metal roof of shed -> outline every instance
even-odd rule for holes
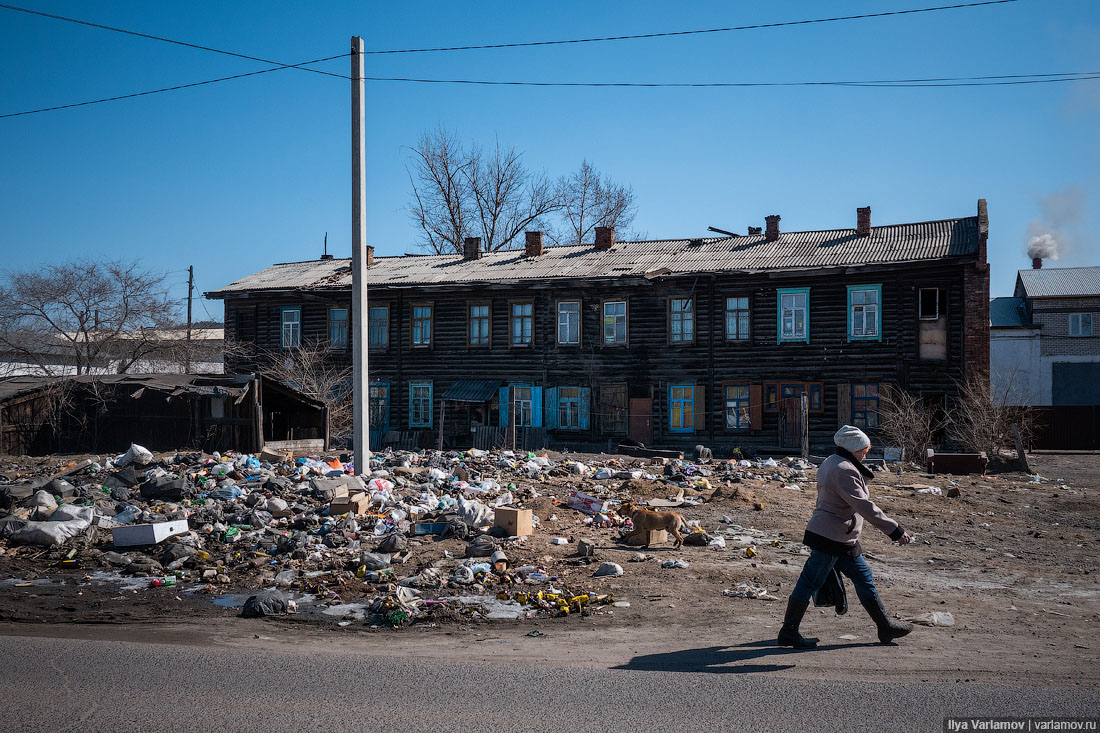
[[[1029,269],[1018,270],[1018,281],[1017,294],[1032,298],[1047,297],[1100,296],[1100,266],[1090,266],[1088,267]]]
[[[998,297],[990,300],[990,326],[994,328],[1023,328],[1029,325],[1025,319],[1025,309],[1023,299],[1014,297]]]
[[[720,272],[749,272],[896,263],[972,255],[978,251],[979,231],[978,216],[954,219],[874,227],[869,236],[860,236],[852,229],[781,233],[778,241],[768,242],[763,235],[615,243],[611,250],[596,250],[592,244],[547,247],[540,257],[528,257],[522,249],[485,253],[477,260],[465,260],[459,255],[412,255],[376,258],[368,271],[369,286],[436,285],[558,279],[606,279],[657,273],[675,275]],[[341,290],[351,288],[351,259],[329,259],[276,264],[205,295],[214,298],[251,291],[280,290]]]

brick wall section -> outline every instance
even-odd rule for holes
[[[1041,326],[1040,337],[1040,353],[1044,356],[1100,356],[1100,298],[1045,298],[1032,301],[1032,319],[1034,324]],[[1069,336],[1069,316],[1073,313],[1091,313],[1093,321],[1093,336],[1088,337]]]
[[[963,348],[964,372],[966,377],[984,380],[988,391],[990,364],[989,292],[990,276],[987,255],[989,222],[986,198],[978,200],[979,245],[976,263],[964,267],[963,280],[964,289],[963,298],[964,317]]]

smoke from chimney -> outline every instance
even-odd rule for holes
[[[1041,215],[1029,221],[1026,243],[1028,257],[1033,260],[1042,259],[1057,260],[1072,248],[1085,208],[1084,192],[1078,187],[1069,187],[1044,197],[1040,202]]]
[[[1027,245],[1027,254],[1029,258],[1036,259],[1058,259],[1058,252],[1059,248],[1058,241],[1052,233],[1048,232],[1040,234],[1034,234],[1029,237]]]

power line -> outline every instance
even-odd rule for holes
[[[984,1],[913,9],[791,21],[767,23],[721,28],[703,29],[574,39],[441,47],[406,49],[395,49],[366,51],[366,54],[398,54],[512,48],[646,39],[690,35],[731,32],[864,19],[921,13],[1011,3],[1019,0],[986,0]]]
[[[326,71],[302,67],[308,64],[317,62],[305,62],[301,64],[284,64],[270,60],[225,50],[162,37],[139,32],[91,22],[0,3],[0,8],[82,25],[182,46],[255,61],[270,64],[276,64],[281,68],[296,68],[314,73],[348,79],[349,77]]]
[[[808,81],[774,82],[556,82],[413,78],[409,77],[363,77],[368,81],[508,86],[563,87],[632,87],[655,88],[707,88],[752,87],[836,86],[898,88],[913,87],[991,86],[1080,81],[1100,78],[1100,71],[1062,73],[1060,74],[1041,74],[1007,75],[983,77],[945,77],[936,79],[886,80]]]
[[[298,68],[307,64],[313,64],[348,56],[350,52],[338,55],[306,62],[295,65],[281,65],[276,67],[224,77],[191,83],[104,98],[73,103],[12,113],[0,114],[0,119],[90,105],[132,98],[211,84],[283,70],[289,68]]]

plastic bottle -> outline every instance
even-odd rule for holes
[[[140,509],[132,505],[128,505],[125,509],[120,512],[113,517],[112,521],[121,524],[129,524],[139,517],[141,513]]]
[[[152,581],[152,587],[174,586],[176,583],[176,577],[172,576],[155,577]]]

